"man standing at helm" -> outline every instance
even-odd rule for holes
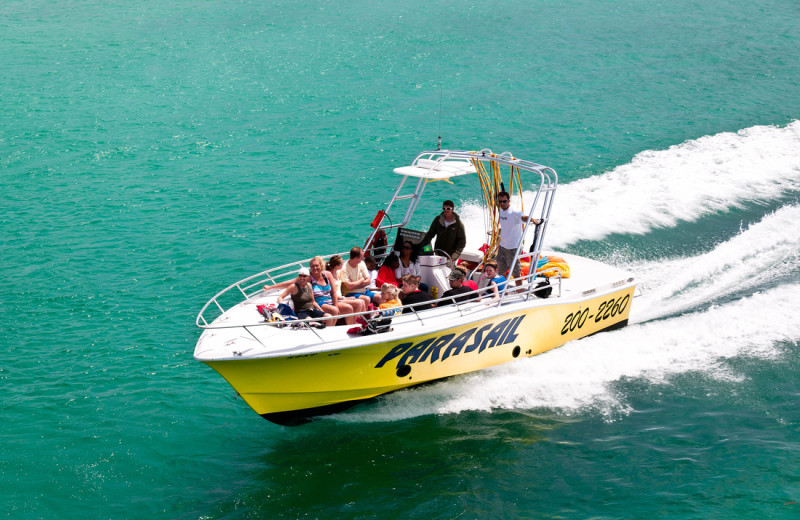
[[[528,222],[528,216],[519,211],[516,211],[510,208],[510,195],[504,191],[500,191],[497,198],[500,208],[499,214],[500,232],[500,236],[499,247],[496,259],[498,266],[498,273],[504,276],[511,267],[520,240],[524,229],[522,222]],[[520,279],[521,269],[520,261],[517,261],[514,266],[513,272],[508,275],[515,277],[515,284],[520,285],[523,281]],[[538,219],[532,219],[534,224],[538,224]]]
[[[466,244],[466,235],[464,226],[460,218],[454,211],[454,203],[450,200],[445,200],[442,205],[442,213],[434,219],[428,231],[421,241],[420,246],[428,245],[435,236],[435,248],[443,251],[447,253],[454,262],[461,254]]]

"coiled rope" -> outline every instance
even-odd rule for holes
[[[484,223],[488,238],[486,251],[484,253],[484,262],[495,257],[498,251],[500,236],[499,214],[500,208],[497,201],[498,195],[504,185],[499,163],[495,161],[489,161],[491,168],[491,173],[487,172],[482,160],[472,159],[473,164],[478,174],[482,192],[487,209],[484,215]],[[514,196],[515,188],[520,197],[523,214],[524,212],[524,201],[522,201],[522,188],[519,168],[511,165],[509,175],[510,197]],[[494,158],[498,155],[491,153],[485,153],[489,158]]]

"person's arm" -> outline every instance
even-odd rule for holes
[[[436,235],[438,230],[438,222],[439,216],[436,216],[430,226],[428,231],[419,243],[419,247],[421,248],[428,244],[430,244],[432,240]]]
[[[456,247],[451,257],[452,261],[458,259],[463,250],[466,245],[466,237],[465,228],[462,221],[461,223],[460,219],[458,223],[457,243]]]
[[[331,288],[331,294],[332,302],[333,306],[337,306],[338,301],[338,297],[335,283],[332,274],[328,271],[324,271],[323,274],[326,277]]]
[[[281,294],[278,299],[279,302],[282,302],[287,296],[291,294],[291,295],[295,294],[296,290],[296,286],[295,285],[291,285],[285,289]]]
[[[290,280],[278,283],[274,285],[264,285],[263,288],[266,292],[267,291],[274,289],[281,289],[289,286],[295,283],[296,279],[292,280]]]
[[[359,288],[368,287],[371,282],[371,278],[368,270],[365,264],[362,261],[359,265],[358,270],[360,276],[359,281]]]
[[[350,280],[344,267],[340,272],[340,278],[346,290],[345,294],[368,286],[370,282],[370,277],[365,265],[363,272],[360,266],[358,270],[359,279],[355,280]]]
[[[352,292],[363,287],[364,287],[363,281],[363,277],[358,280],[350,280],[345,267],[343,267],[339,274],[340,274],[340,279],[345,290],[343,293],[346,294],[349,292]]]
[[[499,295],[498,288],[497,284],[493,281],[491,283],[490,281],[489,289],[491,289],[492,295],[492,300],[499,300]]]
[[[351,283],[348,278],[346,272],[344,265],[339,271],[338,275],[341,285],[342,294],[345,295],[350,292],[356,287],[351,287]]]

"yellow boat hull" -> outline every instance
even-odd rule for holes
[[[514,360],[519,357],[530,357],[560,346],[570,341],[627,325],[635,287],[629,286],[617,291],[585,300],[579,303],[560,303],[534,306],[467,322],[430,332],[382,342],[382,334],[371,336],[376,342],[365,345],[306,354],[250,359],[212,360],[203,361],[223,376],[255,412],[274,422],[291,424],[296,419],[334,411],[360,401],[410,386],[475,371]]]

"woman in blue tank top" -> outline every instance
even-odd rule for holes
[[[321,257],[317,256],[310,261],[309,266],[311,277],[311,286],[315,301],[324,311],[329,313],[335,317],[341,314],[350,314],[354,312],[353,307],[349,304],[339,299],[334,287],[332,275],[329,271],[323,270],[323,261]],[[351,325],[355,323],[355,316],[345,317],[345,322]]]

